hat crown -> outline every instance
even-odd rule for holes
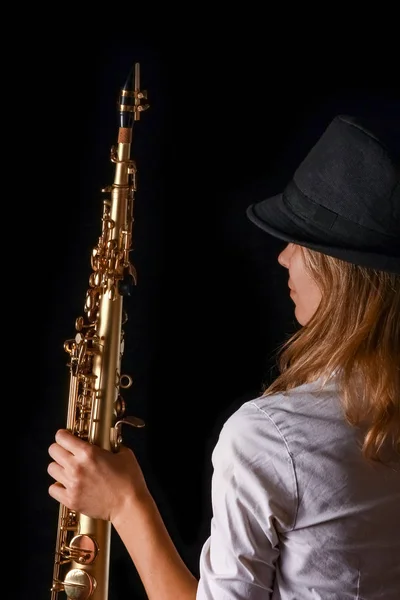
[[[370,131],[351,117],[340,115],[333,120],[296,170],[293,177],[293,182],[302,194],[312,202],[358,225],[392,237],[400,236],[400,193],[399,170],[386,145]]]

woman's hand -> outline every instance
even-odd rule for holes
[[[114,453],[92,444],[75,436],[67,430],[61,429],[55,435],[56,442],[49,447],[49,454],[55,460],[48,465],[48,473],[56,482],[49,487],[49,495],[70,509],[84,514],[92,518],[113,521],[124,507],[124,503],[134,501],[141,502],[150,496],[142,471],[134,454],[129,448],[122,446],[118,452]]]

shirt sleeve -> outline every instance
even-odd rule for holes
[[[248,402],[241,407],[225,422],[212,455],[213,474],[212,479],[212,514],[210,535],[203,546],[200,557],[200,577],[196,600],[267,600],[272,598],[276,566],[280,551],[279,544],[279,533],[293,529],[297,505],[296,479],[292,459],[284,438],[271,418],[253,402]]]

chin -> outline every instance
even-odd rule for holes
[[[295,312],[295,317],[298,322],[301,326],[303,326],[307,324],[309,320],[309,318],[306,318],[296,307]]]

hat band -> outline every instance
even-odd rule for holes
[[[400,256],[400,236],[394,237],[377,232],[360,225],[317,203],[303,193],[292,180],[288,183],[283,192],[283,201],[290,215],[291,220],[301,229],[308,238],[315,243],[330,244],[344,248],[380,253],[385,253],[389,252],[393,255]]]

